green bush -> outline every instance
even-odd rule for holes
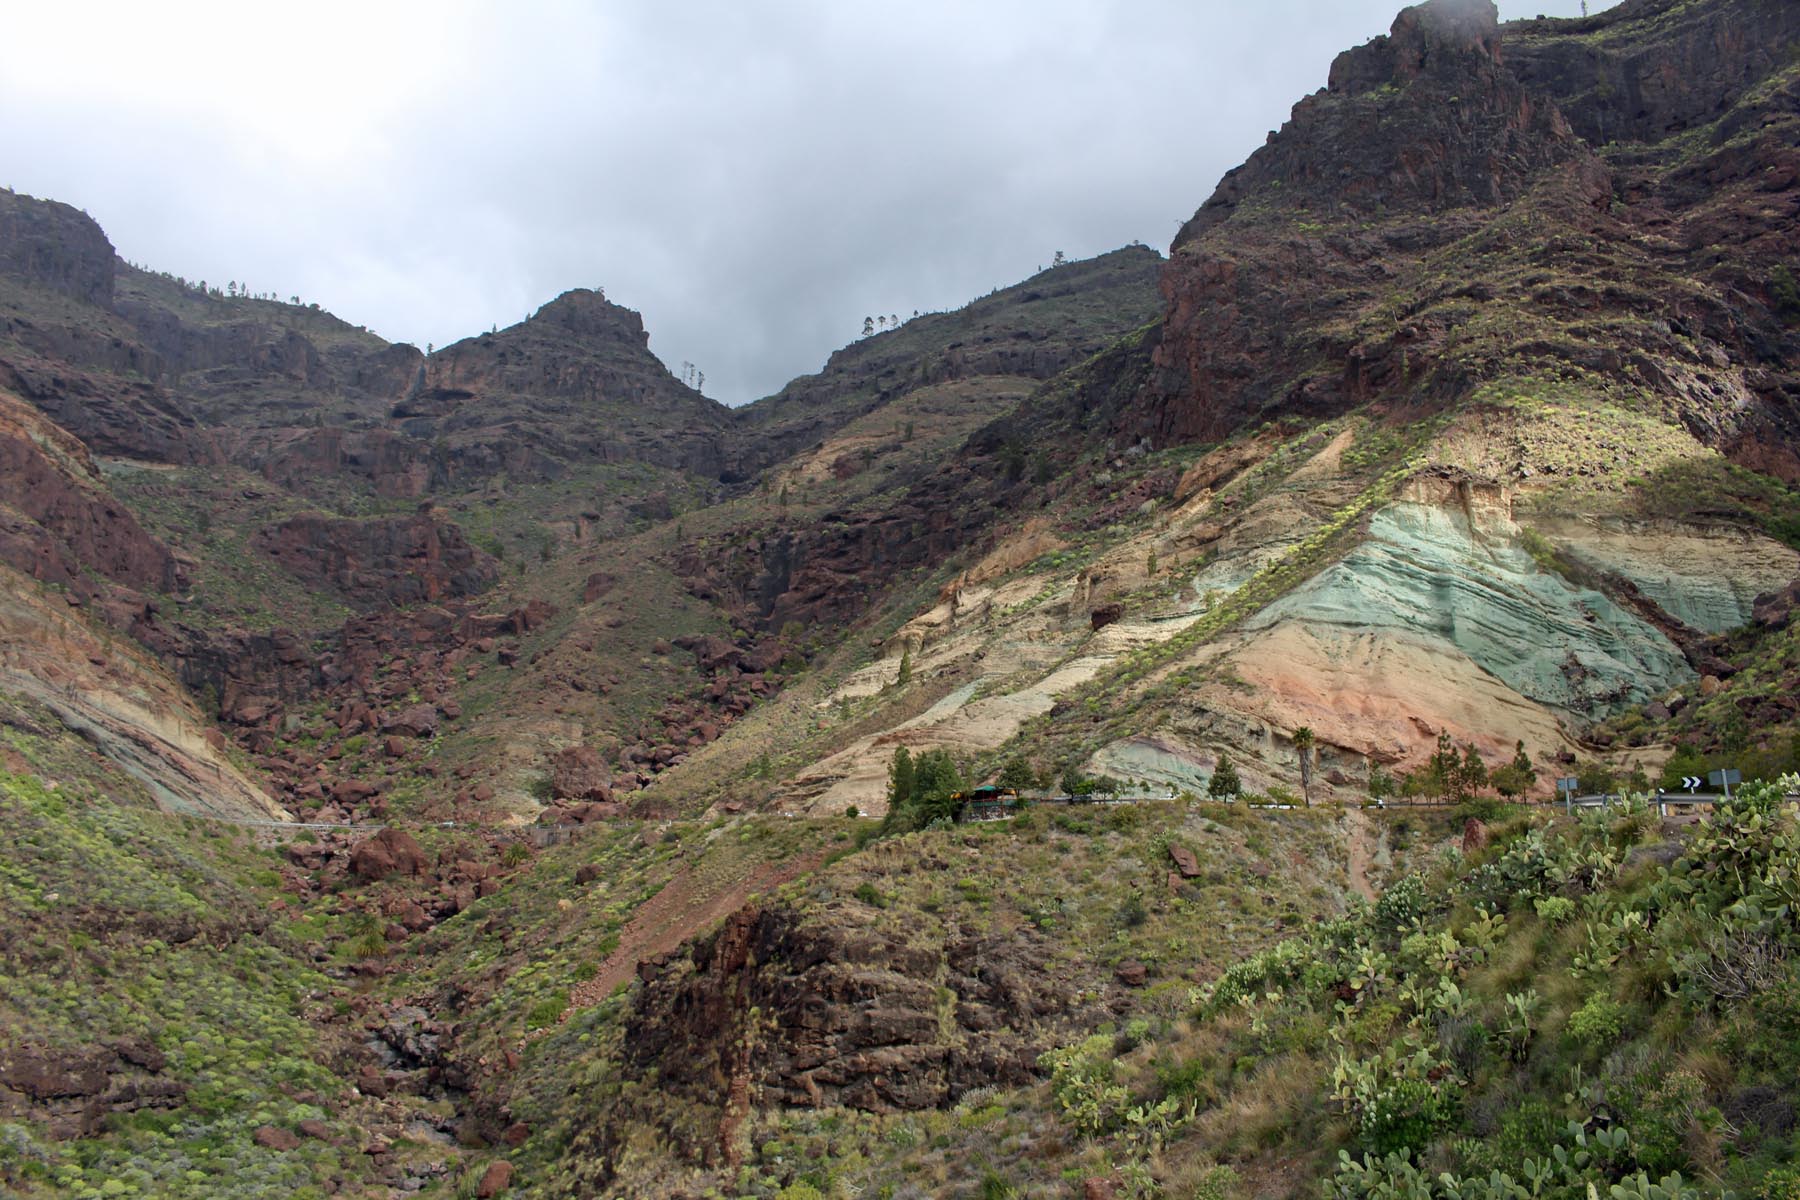
[[[1623,1007],[1602,993],[1595,993],[1570,1016],[1567,1028],[1570,1036],[1592,1050],[1603,1051],[1615,1043],[1623,1031],[1625,1013]]]
[[[1557,896],[1536,899],[1533,903],[1538,916],[1545,924],[1556,925],[1564,923],[1574,915],[1576,908],[1575,902],[1569,898]]]

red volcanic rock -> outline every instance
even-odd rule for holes
[[[434,705],[421,703],[409,707],[387,718],[382,726],[384,732],[414,737],[428,737],[437,732],[440,714]]]
[[[1197,878],[1200,874],[1200,869],[1195,856],[1191,850],[1184,846],[1171,843],[1168,849],[1171,858],[1183,878]]]
[[[289,1151],[297,1149],[301,1144],[298,1136],[287,1130],[271,1125],[262,1125],[253,1132],[253,1141],[258,1146],[279,1151]]]
[[[733,644],[721,638],[709,636],[701,640],[692,647],[697,663],[704,672],[713,673],[730,666],[735,666],[744,658],[743,651]]]
[[[110,1078],[106,1063],[100,1055],[25,1048],[0,1048],[0,1085],[26,1095],[37,1101],[95,1096],[106,1090]]]
[[[513,1170],[512,1163],[502,1160],[491,1163],[484,1172],[479,1181],[476,1194],[479,1200],[492,1200],[509,1188]]]
[[[588,746],[575,746],[558,752],[551,760],[551,782],[553,798],[560,800],[581,800],[608,801],[612,799],[610,770],[597,751]]]
[[[1387,296],[1391,274],[1367,271],[1371,256],[1398,262],[1463,235],[1464,224],[1443,214],[1500,208],[1564,167],[1558,182],[1602,203],[1612,194],[1607,173],[1550,99],[1532,95],[1502,63],[1499,26],[1492,4],[1437,2],[1404,9],[1388,35],[1337,57],[1327,91],[1301,101],[1288,124],[1226,179],[1177,236],[1162,286],[1169,305],[1155,358],[1161,395],[1138,414],[1134,431],[1156,440],[1224,440],[1226,434],[1253,423],[1270,403],[1319,415],[1353,406],[1399,377],[1400,347],[1354,350],[1328,341],[1323,325],[1347,303],[1374,302]],[[1296,240],[1288,214],[1314,207],[1386,223],[1360,246],[1335,238]],[[1290,364],[1315,354],[1339,367],[1295,383]],[[1252,199],[1272,202],[1285,216],[1262,222],[1239,209]],[[1296,276],[1309,279],[1306,289],[1290,286]]]
[[[96,594],[85,573],[93,571],[126,588],[148,591],[179,591],[187,587],[185,572],[168,549],[141,527],[133,516],[106,492],[104,482],[85,445],[15,397],[0,390],[0,510],[18,514],[25,523],[0,521],[0,559],[27,575],[71,588],[71,596]]]
[[[356,877],[372,882],[397,874],[411,877],[424,876],[430,872],[430,860],[416,840],[404,832],[391,828],[387,828],[358,844],[351,850],[350,869]]]
[[[498,578],[498,566],[492,558],[469,544],[459,527],[424,510],[408,518],[357,521],[310,514],[297,516],[259,531],[254,544],[298,577],[317,587],[334,591],[352,604],[364,608],[431,602],[480,594]]]

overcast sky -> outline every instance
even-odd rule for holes
[[[86,208],[125,258],[176,274],[311,300],[392,340],[441,344],[521,318],[568,287],[593,286],[644,314],[653,350],[672,367],[697,362],[710,395],[737,404],[772,392],[856,336],[866,315],[952,307],[1046,266],[1057,249],[1082,258],[1138,240],[1162,249],[1218,182],[1323,81],[1335,53],[1387,30],[1399,0],[1056,0],[767,3],[536,3],[88,4],[9,5],[0,86],[0,184]],[[1575,14],[1580,0],[1501,0],[1501,17]]]

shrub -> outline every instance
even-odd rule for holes
[[[1624,1010],[1619,1004],[1600,993],[1596,993],[1571,1015],[1567,1028],[1571,1037],[1593,1050],[1605,1050],[1618,1040],[1623,1030]]]
[[[1538,917],[1547,924],[1559,925],[1571,918],[1574,914],[1576,906],[1574,901],[1561,895],[1535,899],[1534,904]]]
[[[1757,1192],[1758,1200],[1800,1200],[1800,1168],[1790,1167],[1780,1167],[1772,1170],[1765,1175]]]
[[[854,889],[853,894],[856,899],[875,908],[886,908],[888,901],[870,881],[863,881]]]

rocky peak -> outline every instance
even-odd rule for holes
[[[1390,34],[1338,55],[1330,71],[1328,91],[1360,94],[1388,85],[1403,87],[1428,71],[1440,74],[1466,71],[1470,59],[1500,62],[1500,40],[1497,10],[1491,0],[1431,0],[1402,11],[1393,22]]]
[[[601,290],[573,289],[542,306],[528,323],[541,329],[557,330],[584,341],[620,341],[632,346],[648,347],[648,336],[639,313],[608,301]]]
[[[1401,11],[1388,34],[1336,58],[1326,88],[1295,105],[1290,121],[1242,166],[1228,173],[1212,196],[1176,236],[1177,251],[1230,218],[1249,199],[1264,207],[1387,215],[1392,209],[1433,212],[1468,205],[1497,205],[1516,197],[1544,167],[1591,155],[1550,98],[1528,92],[1501,60],[1501,31],[1490,0],[1432,0]]]
[[[87,303],[109,308],[112,304],[116,255],[100,226],[84,213],[60,202],[42,200],[9,191],[0,191],[0,275],[12,275]]]

